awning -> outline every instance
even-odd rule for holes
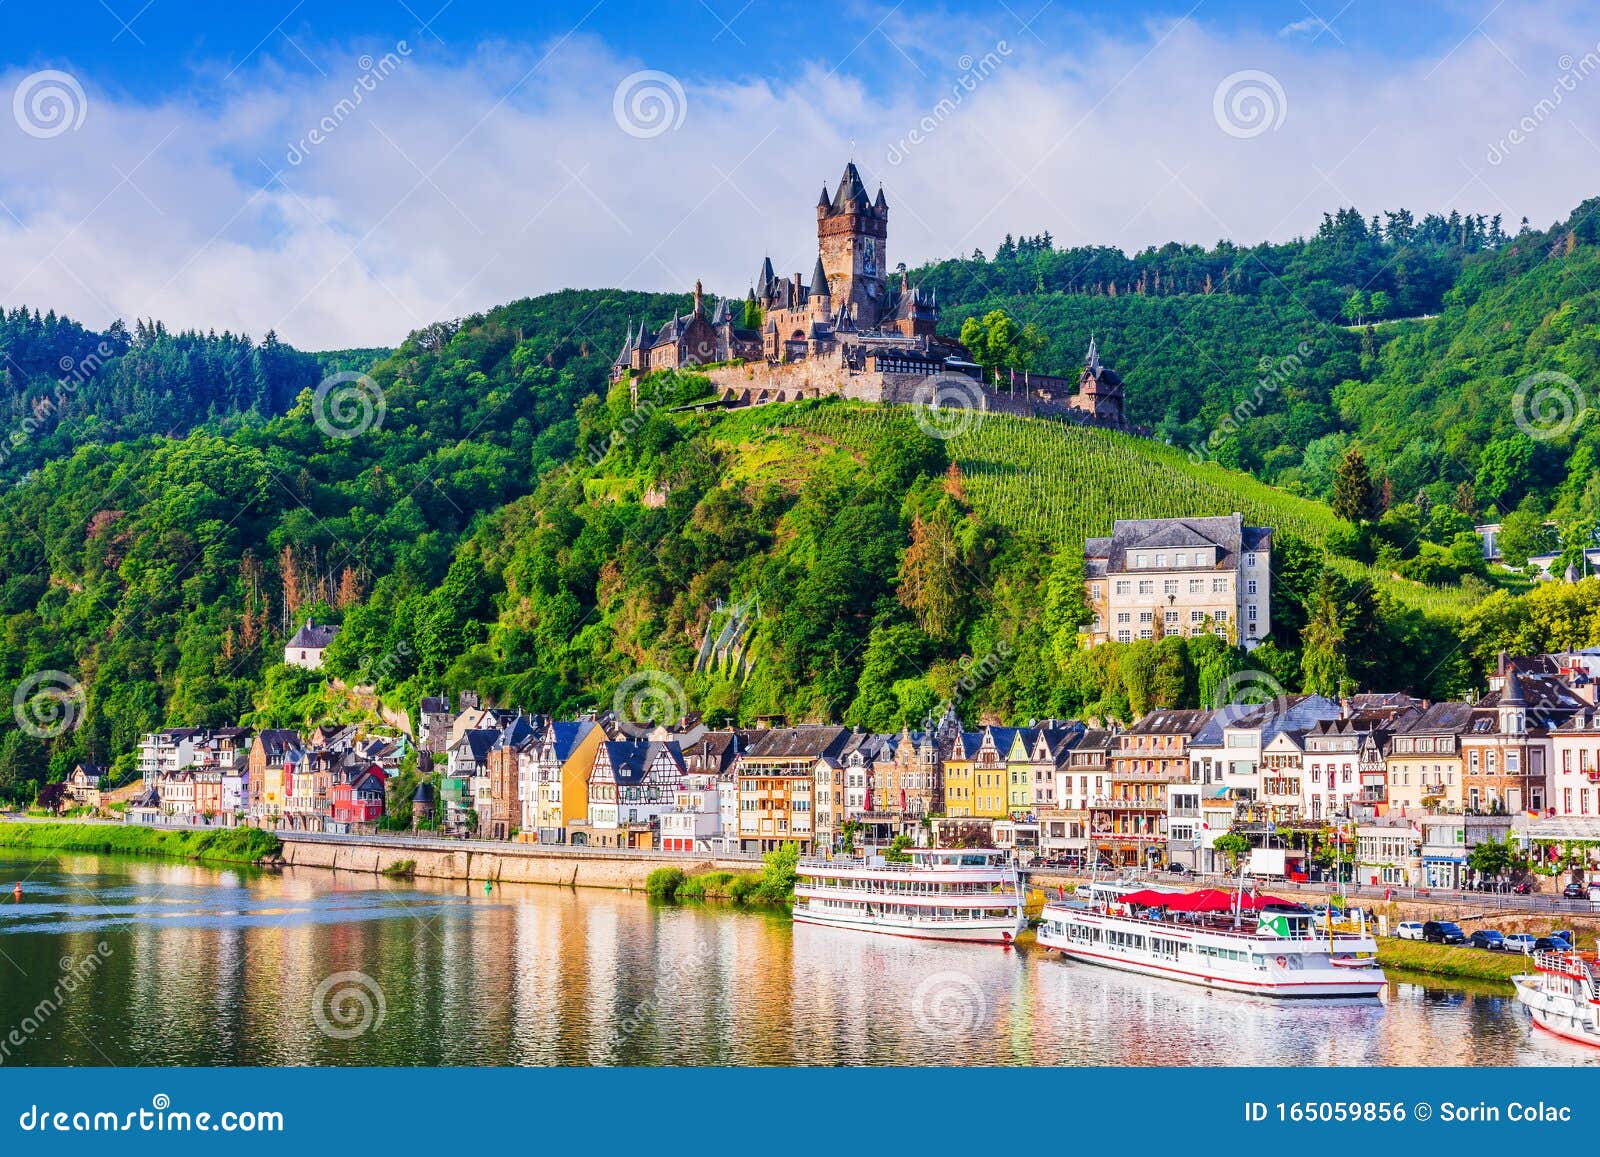
[[[1225,912],[1234,910],[1237,894],[1219,889],[1208,889],[1187,893],[1164,893],[1146,889],[1126,894],[1120,898],[1121,902],[1148,907],[1163,907],[1174,912]],[[1299,907],[1298,902],[1275,897],[1247,892],[1237,900],[1240,910],[1257,911],[1267,907]]]
[[[1600,842],[1600,819],[1588,817],[1554,817],[1531,824],[1521,832],[1524,838],[1532,840],[1570,840]]]

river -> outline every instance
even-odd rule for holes
[[[311,869],[233,870],[116,856],[0,854],[0,1063],[89,1065],[344,1064],[391,1065],[586,1064],[1472,1065],[1597,1063],[1600,1053],[1534,1033],[1508,990],[1393,978],[1383,999],[1367,1002],[1278,1002],[1207,991],[1069,963],[1036,950],[936,944],[790,924],[784,914],[657,904],[638,894],[544,887],[396,881]]]

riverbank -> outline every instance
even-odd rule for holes
[[[188,831],[152,828],[138,825],[0,822],[0,847],[46,852],[57,851],[108,853],[213,862],[258,864],[275,862],[282,853],[282,841],[273,833],[253,828],[205,828]]]
[[[511,842],[463,841],[407,836],[339,836],[286,831],[283,835],[282,863],[291,868],[314,868],[365,874],[500,883],[520,883],[627,890],[647,890],[649,874],[664,867],[677,867],[689,875],[719,872],[742,874],[761,867],[761,862],[750,858],[728,860],[661,853],[582,847],[544,846]]]
[[[1415,941],[1384,938],[1379,941],[1379,961],[1382,966],[1433,976],[1509,983],[1512,976],[1531,971],[1531,961],[1521,952],[1501,952],[1431,944]]]

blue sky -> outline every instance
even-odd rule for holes
[[[1352,50],[1401,59],[1445,51],[1469,33],[1494,4],[1394,4],[1371,0],[1265,3],[1242,0],[1164,3],[1068,0],[924,4],[806,3],[789,0],[664,0],[655,4],[613,0],[551,3],[442,0],[246,0],[228,4],[199,4],[183,0],[66,0],[62,3],[12,1],[0,6],[0,61],[11,66],[69,62],[93,73],[100,85],[148,98],[191,85],[204,88],[218,63],[231,70],[264,56],[309,73],[328,68],[341,45],[386,43],[404,37],[439,54],[466,53],[486,39],[541,43],[579,30],[653,57],[659,66],[689,73],[783,75],[791,71],[796,54],[832,60],[843,46],[866,40],[850,70],[870,81],[886,70],[915,68],[875,31],[891,12],[903,19],[932,14],[960,19],[975,43],[1010,34],[1067,49],[1087,32],[1189,17],[1228,35],[1284,33],[1309,52]],[[912,59],[923,54],[913,42],[903,46]]]
[[[986,4],[700,0],[503,5],[456,0],[278,0],[201,6],[170,0],[0,0],[0,305],[57,308],[92,324],[153,315],[173,324],[278,333],[309,348],[394,343],[418,326],[567,285],[683,290],[702,277],[710,291],[742,295],[764,253],[782,270],[808,273],[815,259],[814,201],[850,156],[891,201],[890,264],[992,249],[1004,234],[1049,231],[1061,243],[1119,245],[1275,240],[1307,233],[1333,208],[1475,211],[1548,225],[1600,190],[1600,23],[1572,5],[1482,2],[1427,6],[1339,0],[1128,4],[1025,0]]]

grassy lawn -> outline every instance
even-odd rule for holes
[[[281,852],[281,840],[272,833],[253,828],[201,829],[194,831],[159,830],[135,825],[48,823],[0,823],[0,848],[18,848],[36,851],[71,851],[113,853],[253,864]]]
[[[1531,960],[1520,952],[1502,952],[1441,945],[1384,937],[1379,942],[1379,961],[1383,966],[1440,976],[1509,981],[1512,976],[1532,970]]]

